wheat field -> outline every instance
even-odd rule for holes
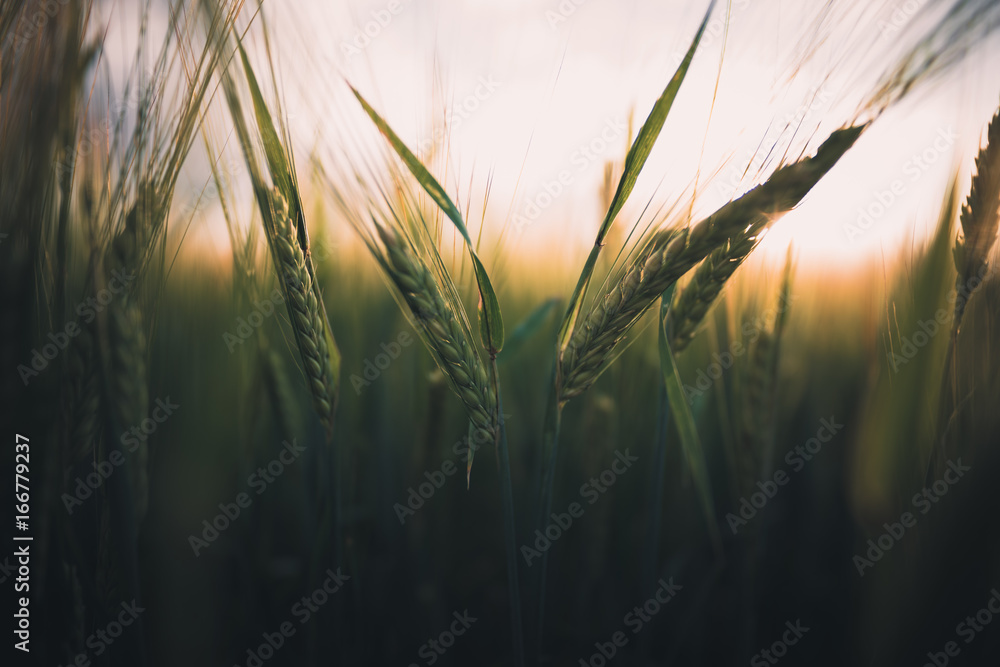
[[[0,566],[11,666],[514,665],[993,665],[1000,654],[1000,497],[995,480],[1000,471],[1000,278],[995,273],[1000,202],[1000,80],[995,75],[1000,7],[986,0],[867,3],[698,2],[378,3],[245,3],[240,0],[24,0],[0,8],[0,356],[6,498]],[[464,100],[446,78],[471,66],[455,44],[487,54],[502,77],[477,73]],[[422,55],[412,44],[436,47],[428,93],[411,97]],[[590,68],[630,89],[614,96],[578,74]],[[595,57],[632,44],[644,66]],[[894,144],[911,160],[874,177]],[[565,89],[591,94],[560,116]],[[944,111],[970,120],[958,130],[933,120]],[[517,41],[490,21],[517,26]],[[545,97],[526,93],[541,75]],[[821,234],[834,227],[843,249]]]

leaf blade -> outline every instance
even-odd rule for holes
[[[487,272],[475,251],[473,242],[459,210],[441,185],[378,113],[352,85],[351,90],[367,114],[395,151],[421,186],[453,223],[465,241],[473,264],[480,296],[479,309],[480,334],[485,346],[493,357],[502,350],[504,343],[504,327],[499,302]]]
[[[505,344],[505,349],[498,359],[501,362],[509,359],[539,331],[548,319],[550,314],[559,305],[559,299],[553,297],[546,300],[525,317],[513,330],[507,338]]]
[[[560,356],[569,342],[584,301],[602,247],[615,219],[630,195],[658,137],[684,80],[703,35],[716,2],[712,0],[693,40],[682,62],[654,105],[631,147],[627,155],[624,169],[614,196],[600,228],[594,245],[571,297],[559,331],[558,352]]]
[[[658,345],[661,369],[668,401],[686,460],[694,478],[699,498],[713,544],[721,551],[721,540],[715,518],[715,509],[711,484],[708,474],[707,464],[693,415],[681,382],[675,359],[669,345],[669,334],[666,330],[665,325],[674,287],[673,284],[662,296],[659,316]]]
[[[351,90],[360,103],[367,114],[426,192],[452,221],[469,246],[474,245],[459,210],[440,184],[378,113],[356,89],[351,86]]]
[[[598,235],[597,243],[602,244],[616,217],[631,193],[665,122],[688,71],[705,30],[716,0],[712,0],[700,26],[680,65],[654,105],[627,154],[622,176]]]
[[[250,91],[256,120],[263,144],[265,154],[275,186],[279,188],[287,198],[294,190],[290,167],[286,157],[278,134],[241,41],[237,39],[237,45]],[[299,203],[297,197],[293,202],[297,210]]]

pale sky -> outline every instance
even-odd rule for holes
[[[438,158],[430,167],[462,207],[471,200],[470,221],[480,221],[483,188],[493,174],[487,228],[499,229],[505,219],[522,222],[509,241],[527,255],[568,239],[589,247],[602,216],[598,196],[605,160],[625,157],[627,118],[634,109],[637,130],[685,51],[709,3],[674,0],[307,0],[263,3],[276,34],[273,42],[290,123],[303,169],[310,151],[331,151],[370,127],[344,85],[346,78],[362,92],[412,148],[428,148],[444,111],[451,111],[446,163]],[[700,165],[698,211],[707,212],[758,181],[739,178],[759,145],[764,147],[753,166],[771,149],[796,155],[808,144],[810,153],[830,131],[852,120],[877,77],[927,20],[919,9],[933,1],[865,2],[834,0],[825,24],[818,15],[827,3],[810,0],[735,0],[717,4],[700,51],[619,224],[628,227],[650,200],[653,209],[689,195]],[[999,49],[992,43],[946,77],[885,114],[800,208],[775,225],[760,251],[781,258],[792,239],[805,267],[817,262],[848,266],[895,254],[933,226],[948,179],[960,166],[963,191],[982,133],[1000,101],[1000,71],[995,66]],[[713,107],[723,46],[726,51]],[[727,10],[731,16],[728,35],[723,31]]]

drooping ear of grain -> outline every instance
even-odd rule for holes
[[[991,119],[987,133],[987,144],[978,153],[975,164],[976,169],[967,200],[962,206],[960,217],[961,231],[951,252],[956,270],[954,314],[941,379],[938,419],[939,438],[932,444],[925,480],[930,485],[943,467],[947,458],[961,445],[956,432],[956,423],[960,415],[958,359],[960,353],[959,334],[970,299],[986,280],[990,269],[988,260],[996,241],[1000,219],[1000,110]]]
[[[222,85],[254,191],[257,207],[260,212],[267,242],[283,294],[315,410],[324,430],[327,443],[332,443],[334,422],[339,386],[340,353],[330,325],[309,254],[308,231],[304,221],[291,152],[277,128],[269,106],[264,98],[248,58],[238,37],[227,29],[217,34],[216,51],[230,59],[238,53],[252,105],[252,115],[257,133],[252,136],[244,112],[237,81],[230,68],[222,68]],[[259,155],[261,150],[273,188],[267,184]]]
[[[461,399],[476,430],[477,442],[494,442],[497,432],[496,395],[489,381],[485,366],[467,338],[456,314],[445,298],[431,271],[416,254],[405,239],[393,230],[379,225],[376,230],[385,248],[385,265],[390,279],[397,288],[419,327],[423,337],[439,366],[451,382],[453,388]]]
[[[101,380],[94,329],[89,325],[82,325],[80,334],[73,339],[67,351],[67,369],[62,388],[63,396],[62,410],[64,442],[61,459],[62,467],[60,478],[62,489],[73,490],[79,480],[93,471],[93,462],[102,456]],[[75,574],[92,578],[107,570],[106,563],[109,539],[107,526],[104,488],[99,488],[85,506],[74,507],[72,515],[58,514],[63,521],[61,540],[66,550],[77,555],[74,561]],[[79,598],[78,602],[82,605],[85,598]]]
[[[302,359],[315,410],[323,426],[328,438],[332,438],[333,420],[337,390],[335,373],[332,367],[325,332],[325,317],[314,288],[312,275],[307,266],[307,260],[299,243],[295,225],[290,215],[287,203],[282,195],[275,188],[271,193],[274,233],[271,240],[276,270],[288,297],[287,305],[292,326]]]
[[[80,469],[93,457],[94,446],[98,439],[100,428],[100,380],[96,357],[96,351],[92,328],[88,326],[82,326],[80,334],[74,338],[68,350],[67,363],[68,369],[64,388],[65,400],[63,414],[67,421],[68,445],[67,470]],[[72,479],[71,474],[65,481],[69,483]]]
[[[108,432],[115,442],[109,444],[109,450],[119,447],[118,440],[129,430],[142,424],[148,413],[148,378],[147,374],[145,324],[135,285],[126,285],[110,304],[108,312],[109,372],[109,382],[114,423],[122,432]],[[142,261],[141,254],[148,251],[147,245],[157,214],[154,208],[155,194],[143,189],[137,202],[126,217],[125,226],[112,243],[108,264],[109,271],[138,272]],[[149,494],[148,471],[148,439],[138,438],[138,444],[126,459],[133,505],[133,514],[138,526],[146,514]]]
[[[148,382],[146,360],[146,344],[142,311],[132,299],[126,298],[110,308],[108,323],[111,358],[111,385],[113,393],[112,407],[116,416],[116,423],[123,429],[128,430],[142,424],[148,414]],[[135,519],[138,525],[145,516],[148,505],[149,491],[148,468],[148,439],[138,439],[139,443],[126,459],[126,464],[129,475]],[[111,437],[120,438],[123,433],[113,433]]]
[[[976,160],[976,171],[968,198],[962,209],[961,220],[962,234],[957,241],[954,250],[954,260],[958,275],[956,285],[958,295],[955,305],[954,331],[958,331],[966,308],[972,294],[980,285],[986,272],[989,255],[996,241],[1000,219],[1000,110],[994,116],[989,126],[986,146],[979,153]]]
[[[483,344],[493,359],[502,350],[505,334],[501,308],[487,271],[479,257],[461,213],[439,182],[434,178],[415,154],[411,151],[386,122],[368,103],[360,93],[352,88],[354,94],[365,110],[427,194],[432,198],[442,211],[451,221],[466,243],[479,291],[479,312],[480,334]]]
[[[726,205],[687,231],[667,230],[655,232],[618,281],[612,281],[610,291],[594,303],[589,314],[576,327],[561,360],[561,400],[567,400],[583,393],[605,369],[617,345],[663,291],[719,246],[728,242],[739,245],[758,235],[764,227],[794,208],[826,173],[831,169],[855,142],[868,125],[858,125],[834,132],[819,148],[816,155],[778,169],[765,183]]]
[[[676,353],[683,351],[691,341],[727,282],[756,246],[759,236],[750,236],[744,234],[730,239],[710,253],[696,268],[691,279],[674,298],[668,313],[668,329],[671,333],[671,348]]]

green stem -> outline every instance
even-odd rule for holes
[[[142,600],[139,569],[137,535],[138,529],[132,509],[132,490],[127,476],[119,474],[111,477],[108,484],[110,521],[111,525],[111,546],[118,561],[123,582],[136,604],[140,604]],[[112,406],[116,396],[109,380],[110,375],[111,353],[107,330],[107,317],[97,320],[96,332],[101,368],[102,406],[109,433],[116,434],[126,432]],[[137,617],[134,621],[135,627],[133,632],[126,633],[122,640],[123,650],[120,655],[129,656],[130,663],[142,667],[148,664],[142,619]],[[107,456],[112,456],[116,452],[121,453],[121,447],[117,438],[107,437]]]
[[[519,588],[518,557],[510,463],[506,429],[495,356],[492,360],[492,369],[497,398],[499,436],[496,452],[502,502],[507,564],[507,572],[515,666],[521,667],[525,666],[522,614]]]
[[[652,470],[649,521],[647,528],[647,538],[646,553],[644,557],[642,586],[643,590],[651,589],[656,579],[656,566],[662,518],[662,505],[664,493],[664,479],[670,408],[665,386],[660,385],[660,410],[654,447],[654,456]]]
[[[661,382],[659,390],[659,414],[653,452],[652,475],[650,483],[650,504],[645,553],[643,559],[640,583],[640,594],[653,590],[657,576],[658,549],[661,535],[662,513],[667,442],[670,412],[670,406],[665,387]],[[650,642],[648,636],[644,635],[639,644],[641,655],[649,656]]]
[[[952,428],[952,422],[957,412],[957,394],[956,347],[958,327],[957,322],[953,327],[948,341],[948,345],[945,355],[945,363],[942,373],[939,399],[938,422],[935,427],[937,435],[931,446],[927,459],[925,470],[925,484],[929,486],[933,483],[947,457],[946,453]]]
[[[541,461],[539,512],[536,525],[539,530],[544,530],[544,524],[551,510],[556,465],[558,453],[558,442],[561,423],[562,403],[559,399],[557,379],[553,378],[546,410]],[[544,608],[548,551],[542,554],[536,586],[537,619],[536,655],[541,656],[543,642],[544,622]]]
[[[674,285],[670,286],[661,298],[660,321],[658,336],[658,344],[661,368],[668,402],[673,411],[675,424],[685,456],[694,479],[709,535],[717,557],[723,559],[722,541],[716,523],[714,502],[705,454],[697,431],[697,427],[685,394],[670,344],[671,334],[665,330],[667,322]]]

